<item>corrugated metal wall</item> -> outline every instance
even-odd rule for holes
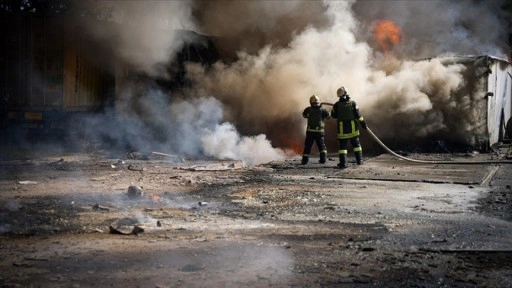
[[[7,16],[0,19],[1,28],[0,44],[0,96],[7,99],[5,110],[30,111],[90,111],[99,108],[107,98],[107,86],[113,85],[113,78],[104,72],[85,56],[87,43],[75,35],[65,35],[62,19],[37,16]]]
[[[29,23],[24,18],[16,17],[0,17],[1,25],[0,30],[2,34],[2,41],[0,49],[0,58],[2,69],[0,69],[0,92],[2,97],[6,98],[8,106],[15,105],[27,105],[31,90],[30,86],[25,83],[31,78],[32,56],[31,58],[32,51],[31,46],[32,40],[32,35]]]
[[[100,107],[106,98],[106,86],[108,83],[104,80],[107,76],[103,72],[84,56],[84,51],[86,44],[82,45],[70,45],[65,47],[64,54],[64,109],[68,111],[80,111],[88,109],[92,107]],[[79,43],[80,39],[73,40]]]
[[[50,26],[47,19],[42,17],[32,17],[30,20],[32,34],[31,53],[27,59],[32,59],[31,76],[29,80],[31,91],[29,98],[28,105],[35,107],[51,107],[57,109],[62,106],[63,80],[62,73],[63,65],[62,52],[63,48],[62,27],[56,26]]]
[[[487,97],[487,105],[488,109],[487,114],[487,125],[489,141],[489,144],[492,145],[501,141],[503,137],[506,123],[511,116],[512,108],[512,87],[511,83],[512,73],[512,66],[507,61],[491,58],[489,58],[488,66],[490,73],[488,76],[488,92],[492,92],[493,96]]]
[[[462,74],[464,80],[463,84],[457,90],[452,93],[451,97],[456,100],[458,109],[454,110],[459,115],[455,115],[462,123],[454,122],[450,123],[450,133],[447,137],[457,140],[462,144],[466,144],[482,150],[486,150],[491,146],[503,140],[505,133],[505,126],[508,120],[512,115],[512,64],[505,60],[485,55],[480,56],[455,56],[441,57],[444,64],[462,64],[465,68]]]

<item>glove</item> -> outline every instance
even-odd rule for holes
[[[361,121],[359,122],[362,128],[366,130],[367,129],[367,125],[365,121]]]

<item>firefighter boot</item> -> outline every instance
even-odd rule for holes
[[[355,151],[355,156],[357,164],[359,165],[363,164],[362,155],[362,151],[357,151],[356,153]]]
[[[306,165],[308,163],[309,157],[304,155],[302,157],[301,165]]]
[[[326,163],[326,154],[325,152],[321,152],[320,154],[320,158],[319,163],[323,164]]]
[[[345,154],[341,155],[339,155],[339,164],[337,166],[338,168],[343,169],[348,168],[347,163],[347,155]]]

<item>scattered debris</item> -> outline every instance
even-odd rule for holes
[[[124,161],[120,159],[116,162],[118,163],[112,164],[111,163],[111,168],[116,169],[121,166],[122,166],[126,164],[125,161]]]
[[[130,164],[128,167],[129,170],[133,171],[137,171],[141,172],[146,170],[146,168],[138,165]]]
[[[35,181],[18,181],[18,184],[23,185],[33,185],[38,183]]]
[[[132,235],[136,235],[140,233],[144,232],[144,230],[140,225],[140,223],[138,219],[134,218],[122,218],[115,221],[109,226],[109,230],[110,234]]]
[[[64,158],[60,158],[59,160],[51,163],[49,164],[52,165],[60,164],[64,163],[65,159],[64,161]]]
[[[31,261],[49,261],[48,259],[44,258],[27,257],[26,257],[24,257],[24,260]]]
[[[110,209],[105,207],[100,206],[99,204],[96,204],[92,206],[92,210],[97,211],[110,211]]]
[[[132,185],[128,187],[127,195],[130,199],[134,199],[141,198],[144,194],[144,193],[141,187],[133,185]]]
[[[28,263],[13,262],[13,266],[18,267],[27,267],[25,268],[33,267],[33,265]],[[6,286],[4,287],[8,287],[10,286]],[[13,286],[11,287],[15,287],[17,286]]]
[[[366,252],[376,251],[375,250],[375,248],[373,247],[363,247],[362,246],[361,251]]]
[[[131,231],[132,232],[127,232],[121,231],[121,227],[118,227],[116,228],[111,225],[109,227],[110,234],[129,235],[137,235],[140,233],[144,232],[144,229],[139,226],[135,225]]]
[[[245,165],[243,161],[239,160],[240,161],[227,162],[215,163],[211,164],[199,165],[194,165],[187,168],[186,167],[187,170],[196,171],[215,171],[224,170],[239,169],[244,167]]]
[[[443,238],[439,239],[434,239],[431,241],[429,242],[432,243],[444,243],[448,242],[447,239]]]
[[[71,169],[71,165],[70,163],[65,161],[64,158],[61,158],[60,160],[49,163],[49,166],[53,167],[57,170],[61,170],[64,171],[69,170],[73,170]]]
[[[149,160],[148,156],[143,154],[139,152],[129,152],[127,156],[128,159],[141,160]]]
[[[199,237],[194,239],[191,241],[200,242],[206,242],[209,240],[205,237]]]
[[[176,163],[183,163],[185,162],[184,158],[181,157],[176,155],[172,155],[164,153],[158,152],[151,152],[153,156],[154,155],[160,156],[160,158],[171,158],[169,159]]]

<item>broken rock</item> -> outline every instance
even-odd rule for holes
[[[144,193],[141,187],[133,185],[132,185],[128,187],[128,189],[127,194],[130,199],[135,199],[140,198],[142,197]]]
[[[144,229],[141,227],[136,225],[134,226],[133,227],[131,231],[127,231],[124,226],[118,227],[113,227],[111,224],[109,227],[110,234],[130,235],[137,235],[140,233],[144,232]]]

